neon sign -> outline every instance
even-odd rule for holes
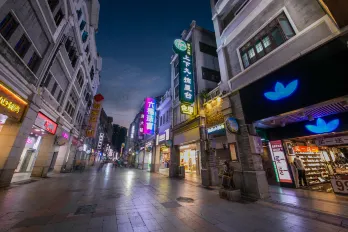
[[[193,115],[194,113],[194,107],[191,105],[181,104],[180,109],[182,114]]]
[[[274,92],[268,92],[264,93],[264,96],[268,99],[274,101],[280,100],[288,97],[293,94],[296,90],[298,86],[298,80],[295,80],[291,82],[285,87],[281,82],[277,82],[275,86]]]
[[[58,125],[57,123],[56,123],[52,120],[40,112],[39,112],[35,121],[35,125],[42,129],[43,129],[50,133],[54,135],[56,132]]]
[[[63,132],[62,135],[63,138],[68,139],[69,139],[69,134],[65,132]]]
[[[220,131],[225,129],[225,125],[224,124],[220,124],[218,125],[217,125],[213,127],[207,129],[208,134],[214,133],[215,132]]]
[[[305,126],[307,130],[316,134],[327,133],[332,132],[337,129],[337,128],[339,125],[339,119],[335,119],[327,123],[322,119],[320,118],[318,118],[316,124],[317,125],[307,125]]]
[[[146,98],[145,101],[144,111],[143,126],[143,133],[146,134],[153,135],[155,130],[155,122],[156,104],[156,100],[152,98]]]
[[[27,102],[13,92],[8,88],[2,84],[0,82],[0,113],[4,114],[19,121],[21,120],[26,108],[28,104]]]
[[[177,50],[179,52],[185,52],[187,50],[187,46],[186,42],[180,39],[176,39],[174,42],[174,50]]]
[[[133,140],[135,131],[135,126],[133,125],[131,129],[131,137]]]

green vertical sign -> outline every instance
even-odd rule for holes
[[[194,89],[193,68],[193,64],[192,47],[191,43],[189,43],[180,39],[176,39],[174,42],[174,47],[173,45],[174,52],[178,54],[179,58],[179,65],[180,69],[179,78],[179,99],[181,103],[186,104],[193,104],[195,99]]]

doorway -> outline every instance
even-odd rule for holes
[[[55,163],[58,155],[58,152],[54,152],[53,155],[49,168],[48,172],[52,171],[54,168]]]
[[[20,172],[26,172],[28,168],[29,163],[32,157],[35,150],[31,149],[28,149],[26,152],[25,156],[22,163],[20,170]]]

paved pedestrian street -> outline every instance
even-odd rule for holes
[[[99,172],[92,168],[82,173],[59,174],[27,184],[13,186],[0,192],[0,231],[26,231],[45,231],[49,232],[72,231],[80,232],[84,231],[103,232],[115,231],[124,232],[129,231],[140,232],[151,231],[182,232],[196,231],[263,232],[274,231],[308,232],[312,231],[321,232],[338,232],[348,231],[342,227],[336,226],[251,202],[242,202],[234,203],[220,199],[216,190],[209,190],[187,181],[172,179],[161,175],[133,169],[114,169],[109,165]]]

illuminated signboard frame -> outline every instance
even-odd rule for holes
[[[207,129],[207,133],[210,135],[211,134],[222,132],[225,132],[225,126],[224,124],[221,124],[214,126]]]
[[[40,128],[50,133],[51,134],[55,135],[58,127],[58,124],[51,119],[47,117],[47,116],[40,112],[39,112],[35,121],[35,125]]]
[[[183,104],[189,104],[187,105],[193,104],[195,100],[194,87],[193,68],[193,64],[192,47],[191,43],[178,39],[177,38],[174,42],[173,48],[174,52],[178,54],[179,58],[179,66],[180,70],[179,77],[179,101]]]
[[[286,183],[291,184],[293,183],[292,179],[288,165],[284,150],[282,145],[282,141],[281,140],[277,140],[275,141],[270,141],[269,144],[272,156],[273,163],[276,170],[275,171],[277,175],[278,179],[281,183]]]
[[[225,125],[227,129],[230,133],[239,133],[239,124],[236,118],[232,117],[230,117],[226,119],[225,124]]]
[[[185,104],[181,104],[180,106],[180,110],[182,114],[193,115],[194,113],[194,106]]]
[[[298,80],[295,80],[284,86],[284,84],[280,82],[277,82],[275,85],[274,92],[265,92],[264,95],[267,99],[273,101],[277,101],[286,98],[290,96],[295,92],[298,87]]]
[[[15,93],[10,89],[0,82],[0,114],[3,114],[19,122],[22,120],[23,116],[26,111],[28,104],[28,102],[23,99]]]
[[[134,137],[135,130],[135,126],[133,125],[132,124],[131,131],[131,139],[135,138]]]
[[[144,111],[143,128],[143,132],[144,134],[153,135],[155,131],[156,117],[156,100],[153,98],[146,98],[145,100]]]

